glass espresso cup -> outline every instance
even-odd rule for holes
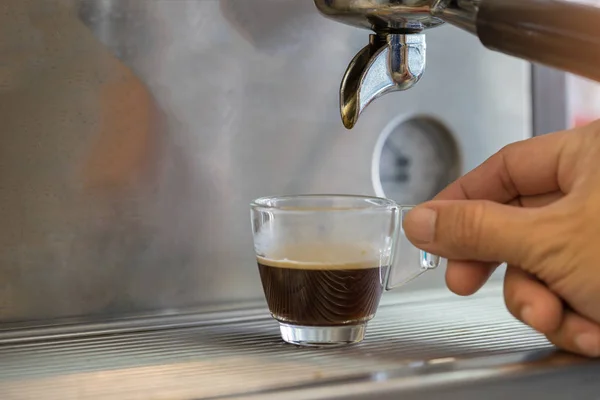
[[[404,214],[413,207],[401,206],[390,200],[372,197],[337,195],[303,195],[260,198],[251,203],[252,230],[259,272],[267,303],[272,316],[279,322],[282,339],[288,343],[307,346],[333,346],[361,342],[364,338],[367,324],[375,315],[382,293],[401,285],[438,266],[440,259],[413,247],[403,234],[401,226]],[[412,268],[404,264],[400,254],[409,250],[420,253]]]

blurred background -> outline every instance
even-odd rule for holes
[[[567,74],[567,102],[569,114],[569,118],[568,122],[570,127],[584,125],[600,117],[600,84],[593,81],[569,74]]]

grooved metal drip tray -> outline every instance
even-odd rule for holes
[[[140,329],[104,329],[102,333],[89,330],[84,334],[60,334],[15,341],[15,336],[0,335],[0,393],[3,400],[40,399],[161,399],[178,400],[230,398],[274,399],[383,398],[404,393],[403,398],[440,398],[425,396],[433,390],[445,390],[444,398],[451,398],[448,386],[463,389],[488,382],[492,384],[506,378],[561,375],[576,369],[599,374],[598,364],[555,352],[545,339],[513,319],[505,309],[500,291],[494,288],[472,298],[461,298],[440,292],[424,292],[417,294],[395,295],[385,298],[376,318],[370,325],[366,341],[356,346],[333,349],[300,348],[282,343],[279,338],[277,324],[262,310],[258,309],[245,316],[240,312],[209,320],[201,315],[180,319],[174,324],[157,324]],[[595,379],[590,383],[599,389]],[[577,380],[585,375],[580,371]]]

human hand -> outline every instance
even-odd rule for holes
[[[404,221],[405,234],[415,246],[448,259],[446,282],[451,291],[461,295],[472,295],[485,283],[495,268],[503,261],[508,264],[504,285],[504,295],[507,308],[515,317],[543,334],[558,347],[592,357],[600,357],[600,120],[588,126],[538,137],[508,145],[475,169],[450,185],[431,201],[421,204],[409,212]]]

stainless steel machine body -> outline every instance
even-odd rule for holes
[[[408,204],[424,200],[441,184],[472,168],[506,144],[532,136],[532,71],[527,63],[487,51],[455,28],[432,30],[429,75],[407,97],[401,93],[382,100],[350,134],[341,127],[335,114],[338,83],[350,56],[363,44],[364,32],[325,20],[310,2],[262,0],[242,1],[188,0],[84,0],[10,0],[2,16],[2,63],[0,175],[1,320],[26,321],[86,316],[115,316],[141,312],[172,312],[184,308],[262,298],[252,250],[248,203],[260,195],[328,192],[387,195]],[[390,156],[384,145],[388,138],[403,154]],[[416,116],[435,121],[427,126]],[[403,162],[408,163],[402,171],[395,168]]]
[[[186,399],[241,395],[244,385],[257,391],[312,386],[324,371],[290,347],[283,350],[291,372],[301,368],[304,374],[294,385],[292,373],[278,386],[251,373],[268,361],[274,344],[252,250],[248,203],[261,195],[331,192],[385,195],[406,204],[426,200],[450,180],[472,168],[506,144],[565,126],[563,74],[486,50],[463,31],[442,26],[428,33],[428,71],[407,97],[402,91],[382,98],[365,112],[352,132],[345,131],[337,117],[338,85],[349,60],[364,44],[364,31],[323,19],[312,2],[288,0],[4,0],[0,6],[0,387],[3,399],[46,398],[121,398]],[[440,269],[391,295],[371,338],[354,353],[308,354],[327,371],[347,365],[338,375],[326,375],[320,396],[361,374],[368,385],[410,373],[418,362],[472,358],[471,369],[484,355],[548,349],[546,341],[529,331],[518,347],[509,339],[525,329],[501,311],[500,294],[490,295],[496,305],[487,307],[487,297],[452,306]],[[427,310],[444,309],[424,319],[413,308],[432,300]],[[478,309],[480,320],[466,321],[467,309]],[[508,365],[501,362],[490,367],[500,376]],[[157,381],[170,371],[182,379]],[[353,370],[372,356],[368,369]],[[237,370],[237,384],[224,385]],[[220,390],[207,390],[217,376]],[[396,361],[384,364],[385,355],[393,353]]]

